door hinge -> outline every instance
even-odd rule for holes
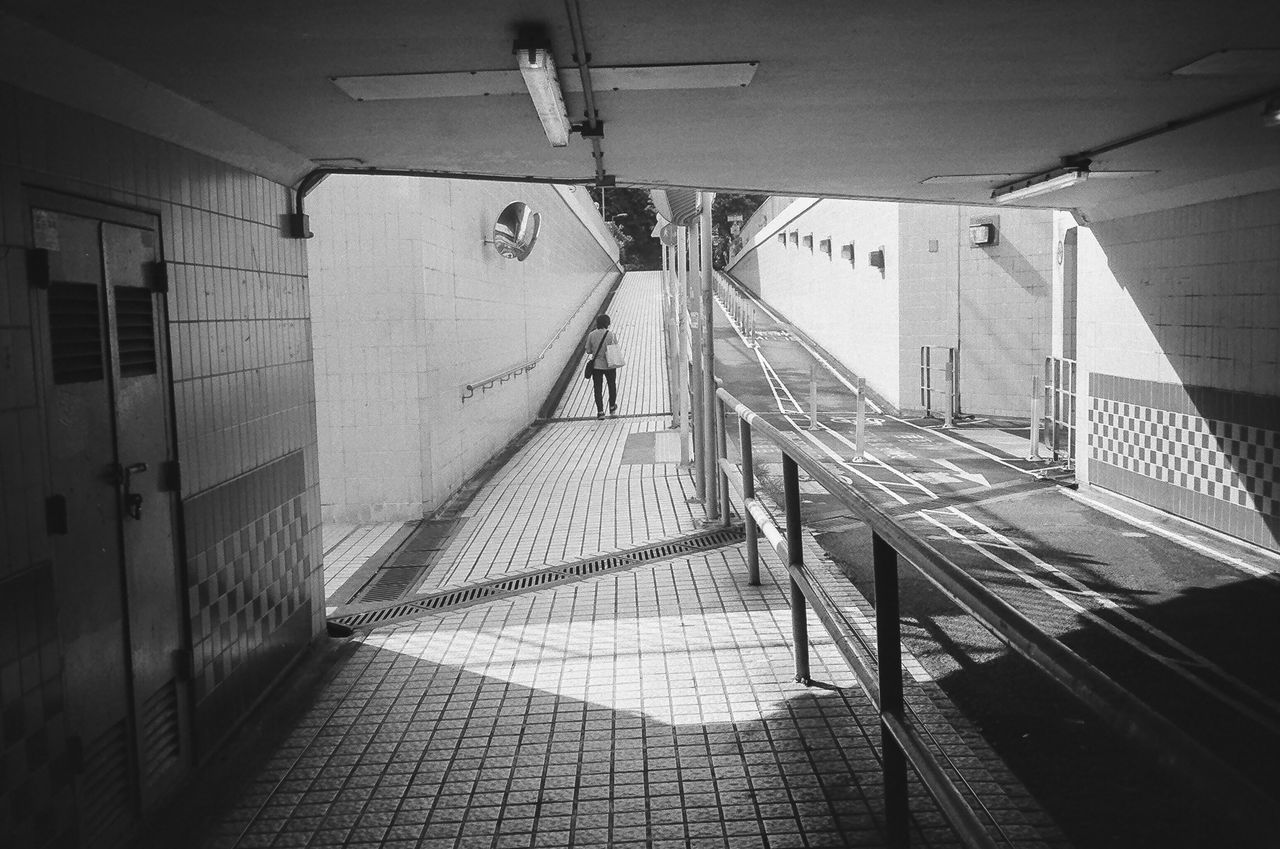
[[[148,262],[145,273],[148,287],[154,292],[163,293],[169,293],[169,278],[168,265],[164,260]]]
[[[66,535],[68,531],[67,505],[65,496],[59,494],[46,497],[45,504],[46,532],[49,535]]]
[[[176,460],[170,460],[162,462],[160,470],[158,483],[160,492],[180,492],[181,484],[180,462]]]
[[[192,679],[194,672],[193,652],[188,648],[180,648],[172,650],[171,657],[173,675],[178,682],[187,682]]]
[[[26,252],[26,264],[28,284],[34,288],[47,289],[51,283],[50,260],[50,251],[43,248],[28,248]]]

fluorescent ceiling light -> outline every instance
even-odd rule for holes
[[[571,129],[553,59],[545,48],[518,47],[516,51],[518,67],[548,140],[553,147],[567,147]]]
[[[1089,172],[1087,167],[1077,166],[1057,169],[997,188],[992,193],[992,198],[998,203],[1009,203],[1073,186],[1087,179]]]
[[[520,73],[514,69],[384,74],[331,77],[331,81],[352,99],[360,101],[514,95],[524,94],[527,89]],[[591,66],[593,87],[598,91],[685,90],[745,87],[752,81],[758,62],[676,65]],[[561,81],[561,93],[580,93],[582,89],[580,76],[571,74]]]

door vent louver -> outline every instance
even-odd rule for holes
[[[99,296],[99,288],[93,284],[71,283],[55,283],[48,289],[48,297],[53,375],[55,384],[62,384],[103,380],[104,374]]]
[[[128,750],[129,738],[123,722],[117,722],[85,750],[84,771],[80,777],[80,819],[84,845],[94,847],[117,845],[134,820],[134,805],[131,796],[131,781]]]
[[[142,705],[140,734],[142,741],[142,785],[148,788],[168,775],[169,769],[179,762],[181,746],[177,695],[173,681],[169,680]]]
[[[115,291],[117,330],[121,376],[128,377],[153,374],[157,371],[152,292],[143,288],[116,286]]]

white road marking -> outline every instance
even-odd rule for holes
[[[1139,527],[1177,543],[1211,557],[1248,575],[1280,581],[1280,576],[1272,571],[1216,549],[1171,530],[1164,528],[1076,492],[1068,491],[1064,493],[1069,497],[1097,510],[1134,526]]]
[[[933,458],[934,462],[950,470],[954,474],[961,478],[982,486],[989,488],[991,485],[985,476],[979,473],[972,473],[966,472],[953,462],[945,459]]]
[[[1275,732],[1280,731],[1280,724],[1273,715],[1280,711],[1280,704],[1250,686],[1164,632],[1140,619],[1111,599],[1090,588],[992,528],[954,507],[937,510],[919,510],[917,514],[1036,589],[1163,665],[1206,693]],[[1144,633],[1155,642],[1181,656],[1181,660],[1173,659],[1123,631],[1067,596],[1068,592],[1091,601],[1118,616]],[[996,547],[1014,552],[1038,568],[1053,575],[1072,588],[1068,591],[1059,590],[989,550]],[[996,546],[964,535],[933,517],[930,513],[947,513],[961,518],[996,541]],[[1184,668],[1184,663],[1190,663],[1257,704],[1265,705],[1272,715],[1262,712]]]

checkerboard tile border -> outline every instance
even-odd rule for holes
[[[1275,517],[1280,517],[1280,430],[1245,425],[1105,398],[1092,397],[1089,411],[1091,460]]]

